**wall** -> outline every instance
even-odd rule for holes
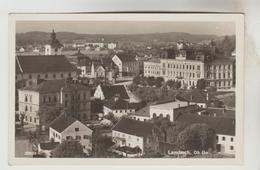
[[[219,152],[223,153],[230,154],[235,154],[236,146],[235,136],[224,135],[218,134],[217,135],[217,144],[220,144],[221,146],[221,151]],[[232,147],[233,145],[233,150],[229,147]],[[222,139],[225,138],[225,140]],[[233,141],[230,140],[234,139],[233,140]]]

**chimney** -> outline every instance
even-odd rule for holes
[[[60,91],[60,103],[63,104],[63,86]]]

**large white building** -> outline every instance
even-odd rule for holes
[[[150,119],[152,119],[154,117],[165,117],[170,119],[168,120],[174,121],[175,114],[175,110],[178,109],[189,106],[188,105],[188,102],[180,101],[171,101],[173,102],[161,103],[150,105]]]
[[[89,155],[92,150],[92,130],[82,123],[74,118],[71,117],[65,114],[62,114],[57,118],[50,124],[49,133],[49,140],[52,141],[62,143],[62,141],[67,140],[78,140],[81,144],[83,147],[83,151]]]
[[[183,86],[186,85],[189,87],[197,85],[197,81],[204,78],[204,64],[202,61],[196,60],[188,60],[187,61],[185,57],[176,57],[176,59],[161,59],[146,61],[144,63],[144,76],[147,77],[163,77],[166,81],[171,80],[180,81]]]

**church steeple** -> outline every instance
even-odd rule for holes
[[[56,34],[53,28],[51,35],[51,40],[54,41],[56,40]]]

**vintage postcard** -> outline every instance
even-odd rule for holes
[[[243,152],[244,64],[244,16],[240,14],[186,14],[164,13],[90,13],[88,14],[10,14],[9,55],[9,161],[10,165],[50,165],[54,164],[69,165],[133,165],[133,160],[135,165],[243,165]]]

